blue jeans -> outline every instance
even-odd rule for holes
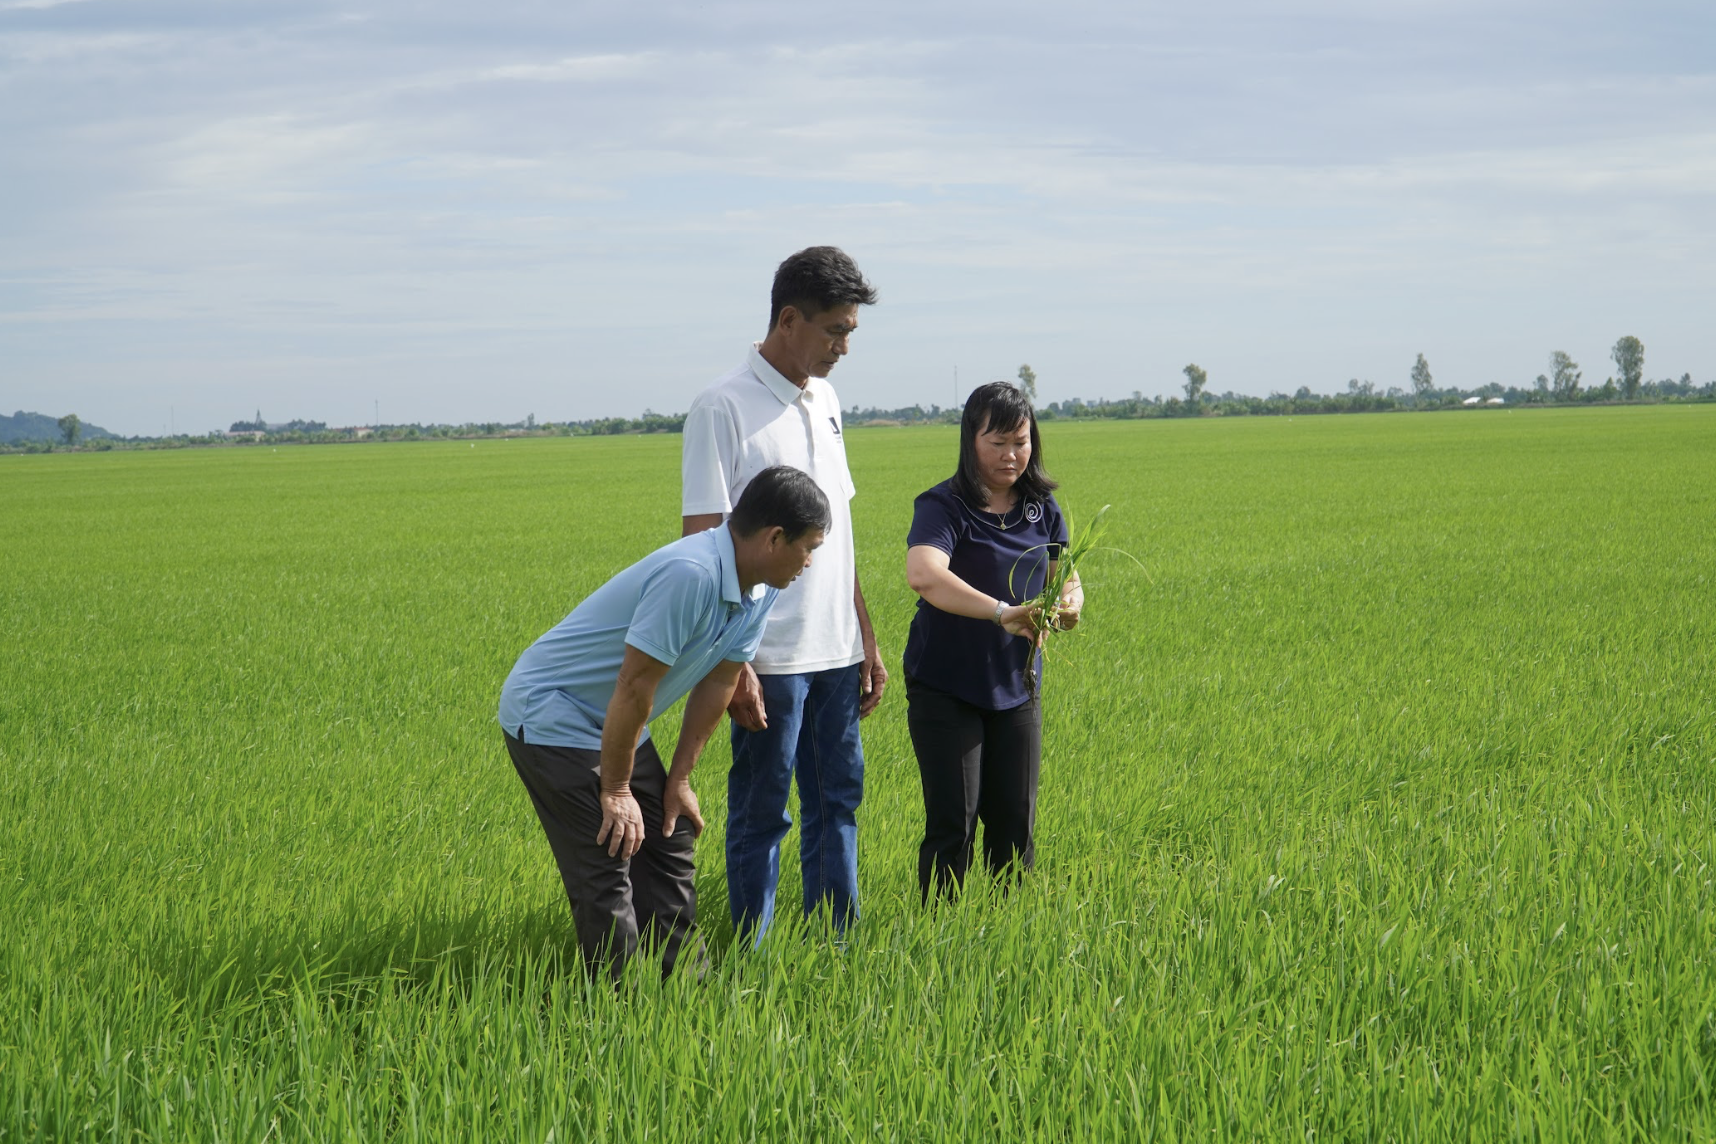
[[[863,759],[858,717],[860,664],[806,674],[759,675],[768,726],[758,733],[733,724],[726,846],[729,903],[736,930],[760,941],[772,922],[779,874],[780,844],[792,824],[786,805],[795,771],[799,790],[804,908],[807,916],[826,901],[835,927],[841,931],[858,919],[856,812],[862,799]]]

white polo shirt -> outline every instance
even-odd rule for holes
[[[773,465],[790,465],[810,474],[830,501],[831,525],[809,568],[777,598],[752,665],[759,674],[796,674],[846,667],[864,659],[854,600],[854,550],[849,500],[855,491],[845,455],[840,404],[828,381],[811,376],[802,390],[787,380],[762,357],[755,342],[745,362],[704,390],[692,403],[684,424],[682,452],[682,514],[730,513],[752,476]]]

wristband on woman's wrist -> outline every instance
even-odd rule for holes
[[[995,608],[991,618],[993,623],[1001,626],[1003,613],[1006,607],[1003,601],[997,599]]]

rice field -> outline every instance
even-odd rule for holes
[[[1110,502],[1109,539],[1143,561],[1090,559],[1086,623],[1056,641],[1045,675],[1045,752],[1036,873],[1007,895],[977,876],[957,905],[924,910],[914,880],[922,805],[898,686],[866,725],[867,795],[861,822],[863,921],[841,945],[816,926],[783,927],[756,953],[732,944],[721,861],[727,751],[721,734],[694,777],[707,817],[698,878],[712,972],[660,982],[644,963],[617,994],[580,973],[558,875],[493,721],[499,685],[518,652],[610,574],[678,534],[678,438],[660,437],[0,457],[0,632],[0,1141],[1285,1140],[1716,1140],[1716,407],[1662,407],[1044,426],[1046,458],[1075,521]],[[861,578],[889,660],[897,667],[912,603],[902,568],[912,495],[952,471],[952,428],[851,430]],[[782,901],[798,900],[796,838],[788,838]]]

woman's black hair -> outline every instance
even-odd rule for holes
[[[977,465],[976,438],[988,427],[1008,432],[1023,423],[1029,423],[1030,457],[1013,486],[1022,500],[1043,502],[1058,485],[1045,470],[1037,421],[1029,397],[1018,387],[1007,381],[995,381],[979,387],[968,397],[961,420],[958,468],[951,480],[952,491],[972,509],[982,510],[988,501],[989,493]]]
[[[782,465],[764,469],[750,480],[733,509],[728,522],[730,529],[735,535],[747,537],[767,528],[781,527],[788,542],[794,542],[811,529],[829,530],[831,523],[831,510],[826,496],[809,475],[794,467]]]

